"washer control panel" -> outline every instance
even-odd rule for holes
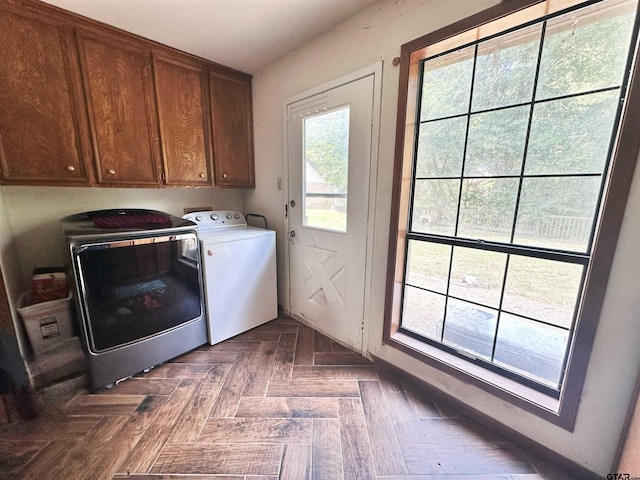
[[[182,218],[192,221],[198,225],[199,230],[204,230],[220,228],[242,227],[246,227],[247,223],[245,217],[241,213],[234,211],[200,211],[198,212],[192,212],[183,216]]]

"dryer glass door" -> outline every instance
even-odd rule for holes
[[[81,245],[74,248],[74,264],[80,279],[82,317],[90,350],[100,352],[138,341],[164,332],[201,317],[203,313],[203,306],[199,255],[192,255],[192,250],[198,245],[195,233],[120,240]]]

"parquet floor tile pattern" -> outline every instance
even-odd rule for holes
[[[45,398],[47,406],[39,419],[0,427],[0,479],[225,480],[361,480],[568,480],[572,478],[552,465],[533,456],[437,400],[303,324],[289,318],[281,318],[214,346],[207,345],[95,394],[84,392],[71,397]]]

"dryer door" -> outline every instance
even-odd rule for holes
[[[134,239],[125,239],[72,246],[72,250],[83,326],[89,350],[95,353],[108,350],[153,336],[203,316],[203,304],[199,255],[193,255],[194,245],[198,245],[196,233]]]

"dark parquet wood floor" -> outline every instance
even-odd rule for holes
[[[45,397],[46,409],[37,420],[0,427],[0,478],[30,479],[199,480],[304,480],[375,479],[384,480],[565,480],[571,478],[555,467],[535,457],[429,396],[306,326],[288,318],[281,318],[213,347],[207,345],[96,394],[81,393],[71,397]]]

